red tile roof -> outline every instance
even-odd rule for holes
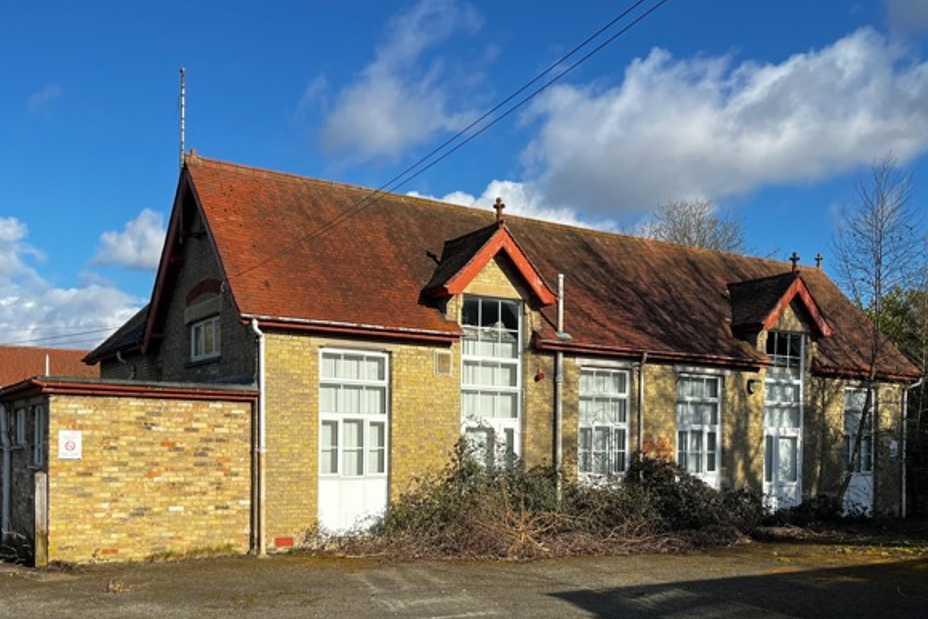
[[[68,349],[10,346],[0,346],[0,387],[13,384],[32,377],[48,375],[58,377],[89,378],[99,378],[99,368],[86,365],[81,361],[88,351]],[[46,360],[49,364],[46,372]]]
[[[435,263],[448,242],[492,226],[496,216],[492,212],[231,164],[194,156],[188,158],[179,195],[189,183],[219,254],[236,305],[244,317],[257,317],[266,325],[290,324],[384,335],[457,338],[461,329],[424,298],[423,289],[454,270]],[[565,329],[572,337],[566,341],[555,334],[555,307],[543,307],[544,323],[536,326],[536,346],[634,357],[646,352],[653,359],[755,366],[766,357],[733,335],[730,285],[789,273],[791,264],[509,216],[505,225],[544,282],[555,282],[559,273],[565,274]],[[820,339],[814,370],[854,376],[866,371],[867,325],[865,317],[822,271],[802,268],[802,280],[835,335]],[[885,375],[914,380],[919,370],[890,345],[881,364]]]

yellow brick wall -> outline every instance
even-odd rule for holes
[[[245,553],[249,549],[251,403],[53,395],[49,397],[48,480],[49,561],[76,562],[143,559],[157,554],[221,548]],[[82,434],[82,460],[59,460],[58,431],[79,430]]]
[[[448,351],[448,346],[383,344],[345,339],[269,333],[266,337],[267,407],[267,543],[272,546],[277,538],[293,538],[296,543],[317,524],[318,514],[319,354],[324,349],[370,350],[388,353],[390,366],[389,499],[393,500],[412,487],[419,476],[445,467],[460,432],[460,351],[457,345],[450,348],[453,355],[450,376],[436,376],[434,372],[435,350]]]
[[[844,477],[843,436],[845,389],[862,387],[859,381],[813,378],[808,381],[804,414],[804,448],[807,453],[816,453],[816,458],[805,457],[803,471],[803,496],[807,498],[823,495],[835,496]],[[875,402],[877,414],[873,427],[875,435],[874,492],[876,513],[901,514],[900,500],[902,467],[899,457],[892,457],[892,452],[901,453],[902,441],[900,425],[903,393],[899,385],[879,384],[876,390]]]

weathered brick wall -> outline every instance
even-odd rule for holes
[[[822,495],[834,496],[838,490],[844,469],[842,457],[845,389],[848,385],[846,381],[816,377],[809,377],[806,384],[805,405],[803,412],[803,439],[805,456],[802,471],[804,500]]]
[[[803,472],[805,499],[821,495],[836,496],[844,478],[843,437],[845,388],[862,386],[859,381],[812,378],[809,382],[805,412],[804,436],[806,453],[816,456],[805,458]],[[883,383],[877,386],[875,400],[877,415],[873,420],[874,442],[874,466],[872,474],[872,483],[874,495],[874,513],[896,515],[901,513],[902,438],[900,427],[903,394],[901,386]]]
[[[165,326],[165,335],[159,353],[163,380],[189,382],[209,382],[219,380],[233,380],[237,382],[249,382],[254,375],[256,354],[255,339],[248,325],[242,325],[230,294],[226,291],[221,293],[223,300],[221,318],[222,342],[221,356],[217,359],[194,363],[190,359],[190,326],[184,322],[184,311],[186,307],[186,297],[197,284],[209,279],[222,280],[223,275],[209,238],[204,237],[190,237],[184,240],[185,259],[178,276],[175,293],[170,301]],[[200,229],[203,225],[195,218],[186,224],[190,230]]]
[[[763,477],[764,439],[764,372],[734,371],[723,378],[724,394],[722,405],[722,456],[721,480],[722,488],[748,489],[758,492],[762,491]],[[751,381],[753,394],[748,392],[748,381]]]
[[[157,355],[130,354],[124,357],[125,364],[111,358],[101,363],[101,376],[105,379],[209,383],[214,382],[250,383],[255,376],[256,354],[255,337],[249,325],[242,324],[231,295],[224,287],[222,292],[221,331],[221,354],[218,358],[195,362],[191,361],[190,325],[185,323],[186,296],[199,284],[207,280],[222,280],[223,274],[210,240],[204,236],[190,236],[183,239],[184,262],[178,273],[173,296],[161,300],[169,305],[160,311],[167,311],[163,338],[158,344]],[[189,208],[184,226],[188,230],[199,230],[202,226],[197,216],[191,216]]]
[[[903,390],[899,385],[882,384],[878,391],[878,415],[874,429],[877,437],[875,444],[875,504],[874,509],[877,514],[901,515],[902,469],[902,435],[901,428],[902,422]]]
[[[250,452],[252,407],[250,403],[121,397],[101,397],[53,395],[49,397],[50,418],[48,460],[49,486],[49,561],[74,562],[141,559],[164,553],[182,553],[197,549],[225,547],[238,552],[248,551],[251,503]],[[81,430],[83,445],[80,461],[58,459],[58,430]]]
[[[642,450],[646,455],[676,461],[676,373],[672,366],[646,363],[644,370],[644,403],[642,445]]]
[[[34,496],[35,472],[45,468],[33,466],[33,454],[31,445],[34,438],[33,415],[34,408],[38,406],[44,409],[45,403],[42,397],[33,397],[6,403],[11,422],[15,417],[16,410],[22,409],[26,411],[26,445],[14,443],[11,452],[10,488],[11,492],[10,531],[13,535],[12,543],[17,546],[25,545],[31,548],[34,542],[34,519],[35,509]],[[12,438],[15,442],[15,426]]]

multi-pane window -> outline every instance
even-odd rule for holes
[[[801,440],[801,417],[804,362],[804,334],[793,332],[769,331],[765,349],[772,363],[766,374],[764,415],[765,431],[765,482],[797,482],[799,478],[799,447]]]
[[[581,370],[580,385],[578,447],[578,468],[581,476],[594,477],[623,474],[626,470],[627,460],[629,381],[628,371],[623,370],[591,368]]]
[[[858,388],[845,389],[843,460],[846,471],[857,473],[873,473],[873,421],[876,411],[871,394],[871,400],[868,405],[867,390]],[[859,455],[856,461],[852,461],[858,434],[860,434]]]
[[[801,374],[803,366],[804,342],[804,334],[795,332],[769,331],[766,343],[766,352],[770,358],[773,365],[768,371],[768,375],[785,376],[797,379],[801,378]]]
[[[26,420],[26,408],[18,408],[15,413],[14,444],[18,446],[25,446],[27,443]]]
[[[326,350],[321,353],[320,384],[320,475],[351,477],[387,474],[388,375],[388,358],[384,353]]]
[[[491,464],[496,461],[494,454],[501,450],[507,457],[519,454],[519,436],[521,369],[521,306],[520,302],[476,297],[465,297],[462,309],[462,324],[465,334],[462,346],[462,425],[464,434],[480,458]]]
[[[219,315],[192,324],[190,328],[191,340],[191,360],[195,361],[219,357],[221,353],[221,332]]]
[[[43,466],[45,459],[45,421],[44,408],[36,405],[33,409],[33,432],[32,455],[32,462],[33,466]]]
[[[693,375],[679,375],[677,382],[677,462],[683,469],[714,484],[718,476],[719,469],[720,413],[720,400],[721,378],[713,376]]]

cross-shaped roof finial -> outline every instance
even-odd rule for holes
[[[815,258],[816,264],[816,268],[820,270],[821,270],[821,265],[824,258],[823,257],[820,252],[818,252]]]
[[[504,223],[503,210],[506,205],[502,201],[501,197],[497,197],[495,203],[493,207],[496,212],[496,217],[497,223],[501,224]]]
[[[793,251],[789,259],[792,264],[792,271],[795,272],[798,270],[798,265],[800,258],[796,251]]]

